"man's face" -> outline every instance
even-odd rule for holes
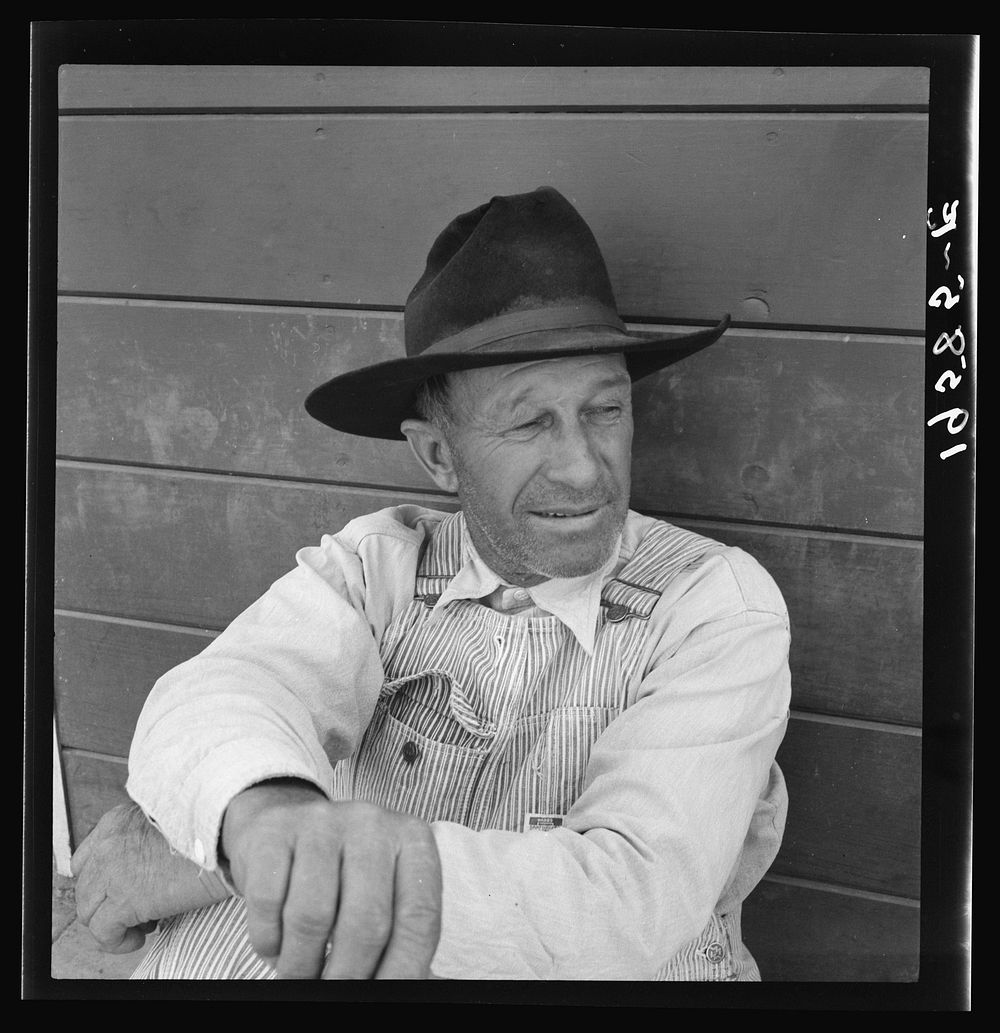
[[[530,586],[552,577],[574,577],[597,571],[611,556],[625,521],[629,500],[632,432],[631,383],[621,354],[560,359],[493,367],[454,374],[449,379],[454,420],[446,435],[466,523],[478,552],[491,568],[511,583]]]

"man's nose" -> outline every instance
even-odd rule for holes
[[[547,469],[547,476],[550,481],[580,490],[591,488],[600,479],[600,463],[595,443],[585,428],[577,425],[570,425],[562,428],[553,441]]]

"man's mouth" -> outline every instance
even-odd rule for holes
[[[547,510],[538,510],[530,511],[533,516],[549,519],[557,519],[568,520],[583,518],[591,516],[599,511],[602,507],[599,505],[585,508],[574,507],[570,508],[562,508]]]

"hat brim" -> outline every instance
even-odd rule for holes
[[[404,419],[414,416],[413,405],[417,389],[426,379],[441,374],[491,366],[588,355],[622,353],[633,382],[665,368],[717,342],[731,323],[728,314],[716,326],[686,334],[626,332],[602,328],[587,332],[581,329],[540,331],[505,340],[488,349],[460,352],[442,352],[390,360],[336,376],[313,390],[306,398],[305,409],[312,417],[331,428],[357,436],[391,440],[406,440],[399,428]]]

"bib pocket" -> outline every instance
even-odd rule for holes
[[[453,694],[455,686],[445,671],[427,671],[387,682],[376,705],[375,712],[353,761],[351,797],[414,815],[426,821],[461,821],[466,809],[468,792],[491,746],[493,731],[485,727],[477,733],[455,718]]]

